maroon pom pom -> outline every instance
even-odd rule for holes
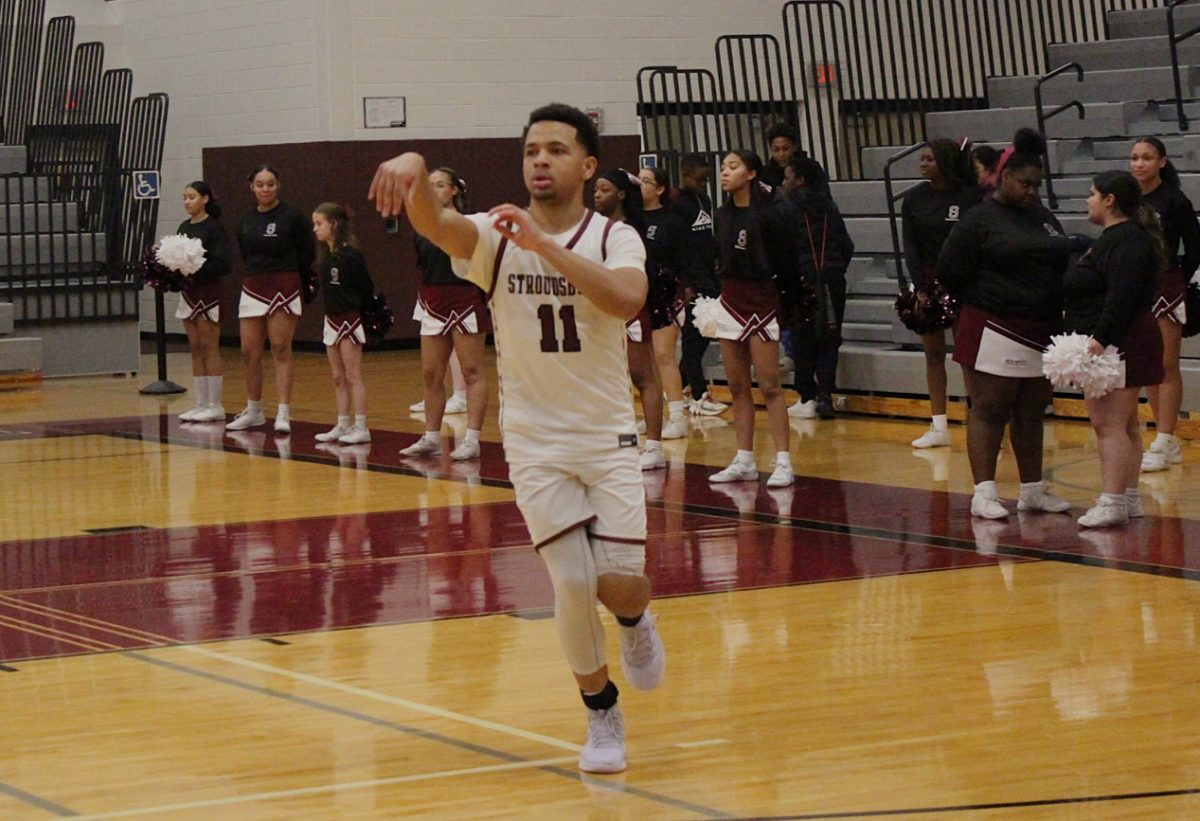
[[[161,264],[157,259],[155,247],[150,247],[146,252],[139,265],[139,271],[144,285],[160,290],[171,292],[183,291],[187,278],[180,273],[172,270]]]
[[[952,327],[958,316],[960,305],[935,279],[917,286],[913,291],[902,291],[897,297],[895,305],[900,320],[908,329],[919,335],[933,333]]]

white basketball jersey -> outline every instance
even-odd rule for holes
[[[602,312],[541,257],[505,240],[494,228],[488,214],[469,215],[479,231],[479,240],[471,260],[453,260],[455,273],[475,283],[488,293],[493,314],[500,386],[500,425],[509,462],[588,461],[600,459],[621,447],[637,447],[626,350],[624,319]],[[567,248],[610,269],[629,268],[645,269],[645,249],[635,229],[623,223],[612,223],[588,210],[578,225],[551,238]]]

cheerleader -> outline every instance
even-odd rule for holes
[[[374,293],[374,287],[364,259],[350,230],[348,214],[343,206],[329,202],[318,205],[312,216],[313,232],[317,242],[319,267],[326,311],[323,338],[331,368],[337,408],[337,424],[330,430],[315,437],[319,442],[335,442],[348,445],[369,443],[372,439],[367,426],[367,395],[362,373],[362,347],[366,341],[360,313],[364,304]],[[350,424],[351,405],[354,412],[354,425]]]
[[[651,281],[646,303],[635,317],[626,324],[628,366],[633,383],[639,392],[645,427],[645,445],[639,461],[642,471],[665,468],[666,462],[661,443],[663,436],[663,394],[660,376],[656,365],[652,340],[652,325],[649,293],[655,292]],[[640,179],[623,169],[614,169],[597,178],[594,191],[594,204],[596,212],[615,221],[629,223],[645,241],[647,227],[642,201]],[[651,276],[652,267],[647,263],[647,275]]]
[[[1089,335],[1089,352],[1098,356],[1109,344],[1119,348],[1124,368],[1124,385],[1102,396],[1085,398],[1088,414],[1099,444],[1102,492],[1097,504],[1077,521],[1081,527],[1118,526],[1143,515],[1136,482],[1142,461],[1141,442],[1137,411],[1140,387],[1160,384],[1164,375],[1162,336],[1152,312],[1160,272],[1166,268],[1166,257],[1156,214],[1143,203],[1138,181],[1127,172],[1107,171],[1095,177],[1087,203],[1089,220],[1103,227],[1103,233],[1088,252],[1064,276],[1065,323],[1068,330]]]
[[[421,276],[418,298],[421,356],[424,396],[425,432],[418,440],[400,451],[402,456],[431,456],[441,453],[441,427],[448,403],[444,386],[447,367],[456,352],[460,363],[466,392],[467,428],[463,439],[450,454],[453,461],[469,461],[480,457],[480,435],[487,407],[487,385],[483,370],[486,337],[493,327],[484,292],[477,286],[455,275],[448,255],[425,237],[417,235],[415,239],[418,266]],[[429,179],[440,207],[460,213],[466,209],[466,185],[452,168],[442,167],[430,172]]]
[[[247,406],[226,425],[227,430],[238,431],[264,425],[266,421],[262,407],[264,341],[269,339],[279,403],[273,429],[279,434],[290,434],[290,398],[293,380],[292,342],[302,309],[302,273],[310,270],[316,256],[311,223],[308,217],[279,200],[280,181],[276,170],[264,165],[256,169],[247,180],[257,206],[244,215],[239,223],[237,238],[246,271],[239,304],[239,329],[247,382]]]
[[[650,306],[654,357],[668,409],[668,418],[662,429],[662,439],[679,439],[688,434],[681,372],[676,363],[676,353],[685,312],[684,283],[697,277],[685,274],[686,269],[696,264],[690,254],[689,227],[676,212],[664,207],[663,199],[670,187],[669,176],[663,167],[641,169],[639,173],[646,225],[647,268],[650,285],[648,300]]]
[[[942,248],[937,265],[938,278],[962,306],[956,330],[954,360],[962,365],[969,395],[968,453],[975,484],[971,515],[989,519],[1006,518],[1010,513],[999,500],[995,483],[996,465],[1006,426],[1009,430],[1021,483],[1018,511],[1065,512],[1071,505],[1046,489],[1043,482],[1044,412],[1052,397],[1052,388],[1042,371],[1042,353],[1062,324],[1062,277],[1072,250],[1086,248],[1086,238],[1067,238],[1054,215],[1042,205],[1038,193],[1043,174],[1042,159],[1044,140],[1032,129],[1021,129],[1005,157],[995,193],[965,215],[951,231]]]
[[[927,143],[920,153],[920,169],[924,182],[912,188],[905,194],[901,208],[905,268],[915,289],[926,294],[936,293],[939,289],[936,273],[937,256],[950,232],[966,212],[979,203],[982,196],[980,189],[968,183],[963,152],[957,142],[946,139],[936,139]],[[912,447],[919,449],[949,446],[945,327],[920,334],[925,357],[925,367],[930,400],[931,428],[912,442]]]
[[[738,149],[727,154],[722,161],[720,183],[728,199],[717,212],[716,229],[721,288],[717,334],[733,403],[733,412],[738,451],[728,467],[710,476],[708,481],[718,483],[758,480],[753,447],[755,406],[751,390],[751,366],[767,407],[770,429],[776,452],[773,471],[767,481],[768,487],[784,487],[794,483],[789,447],[789,424],[779,379],[779,332],[780,286],[793,289],[798,278],[790,221],[757,178],[764,165],[754,152]]]
[[[1141,459],[1141,470],[1147,472],[1162,471],[1182,462],[1181,442],[1175,435],[1182,398],[1180,359],[1183,325],[1186,320],[1186,285],[1200,265],[1200,228],[1192,203],[1180,189],[1179,175],[1167,156],[1164,144],[1156,136],[1139,139],[1131,151],[1130,170],[1140,187],[1143,199],[1159,216],[1169,265],[1160,277],[1153,310],[1162,336],[1164,355],[1164,377],[1161,384],[1148,387],[1147,392],[1155,418],[1156,437]]]
[[[219,348],[222,278],[230,269],[230,251],[227,233],[219,221],[221,210],[208,184],[202,181],[194,181],[184,188],[183,200],[188,219],[180,224],[177,233],[201,241],[205,251],[205,264],[187,280],[175,316],[183,321],[190,347],[196,406],[180,415],[179,420],[187,422],[222,422],[226,419],[222,401],[223,385],[223,366]]]

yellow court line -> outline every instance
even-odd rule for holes
[[[44,616],[68,623],[95,629],[125,638],[143,641],[151,641],[157,644],[176,644],[180,642],[172,638],[125,627],[117,624],[31,602],[25,602],[0,593],[0,605]]]
[[[44,628],[21,620],[0,616],[0,626],[4,626],[54,641],[59,641],[96,652],[124,649],[118,646],[48,628]]]
[[[263,801],[275,800],[430,780],[562,765],[576,762],[576,755],[531,761],[526,761],[392,777],[252,794],[104,813],[74,816],[79,821],[98,821],[102,819],[123,818]]]

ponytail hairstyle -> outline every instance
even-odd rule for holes
[[[451,202],[458,213],[465,213],[467,209],[467,185],[454,169],[446,166],[441,166],[434,169],[435,172],[439,172],[448,176],[455,188],[455,193]]]
[[[186,187],[191,188],[202,196],[209,198],[205,205],[205,213],[214,219],[219,220],[222,213],[222,209],[215,197],[210,186],[205,181],[197,180],[188,184]]]
[[[1165,144],[1156,136],[1145,136],[1140,138],[1135,142],[1135,146],[1139,144],[1145,144],[1151,146],[1157,153],[1159,157],[1166,160],[1164,167],[1160,170],[1160,178],[1172,187],[1179,190],[1181,186],[1181,180],[1177,170],[1168,156]]]
[[[257,166],[248,174],[246,179],[247,183],[253,183],[255,177],[260,173],[265,171],[273,175],[277,183],[281,184],[282,180],[279,174],[275,168],[268,164],[261,164]]]
[[[332,225],[333,245],[333,250],[338,251],[347,246],[358,247],[358,242],[350,229],[350,216],[345,206],[332,202],[323,202],[314,209],[314,213],[322,215]],[[319,262],[324,261],[330,253],[330,249],[326,243],[321,242],[317,244]]]
[[[1043,156],[1046,150],[1046,141],[1038,132],[1030,128],[1021,128],[1015,133],[1012,145],[1002,153],[997,169],[997,178],[1006,170],[1015,170],[1028,167],[1034,167],[1044,171]]]
[[[929,140],[926,144],[932,153],[937,167],[942,178],[951,188],[956,189],[966,185],[971,176],[969,167],[970,161],[969,143],[965,142],[961,143],[947,138]]]
[[[1113,196],[1116,211],[1128,218],[1149,234],[1153,242],[1159,272],[1166,270],[1169,259],[1159,217],[1155,211],[1143,201],[1140,186],[1132,174],[1126,171],[1112,170],[1100,173],[1093,178],[1092,184],[1101,197]]]
[[[990,145],[976,145],[970,148],[970,175],[968,179],[972,179],[975,185],[988,191],[996,187],[1001,152]],[[982,174],[975,168],[975,161],[984,167]]]
[[[600,175],[625,195],[622,205],[625,221],[635,228],[640,236],[645,237],[647,225],[641,192],[641,182],[637,176],[622,168],[616,168]]]

